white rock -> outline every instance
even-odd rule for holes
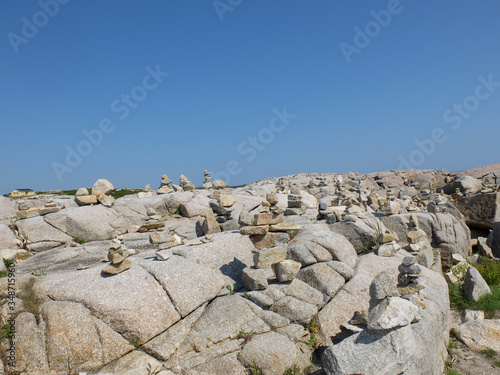
[[[94,184],[92,188],[92,195],[97,195],[97,193],[108,194],[114,190],[114,187],[108,180],[104,179],[98,179]]]

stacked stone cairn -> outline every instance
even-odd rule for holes
[[[165,194],[173,192],[173,188],[171,185],[172,182],[165,173],[161,177],[161,183],[160,187],[157,191],[157,194]]]
[[[406,250],[413,254],[417,253],[421,251],[425,248],[430,246],[428,239],[424,231],[418,227],[418,219],[416,215],[410,215],[409,222],[408,226],[410,231],[407,234],[408,247],[407,245]]]
[[[418,225],[418,219],[417,215],[412,214],[409,218],[407,237],[406,239],[408,244],[404,249],[417,258],[417,263],[440,273],[441,267],[441,253],[439,249],[433,249],[429,240],[426,234]]]
[[[383,210],[385,215],[392,215],[399,214],[402,212],[400,203],[397,201],[394,192],[390,189],[387,193],[387,198],[385,204],[384,202]]]
[[[286,187],[284,183],[284,178],[282,177],[280,178],[279,178],[277,183],[276,184],[276,189],[278,193],[285,193],[286,189]]]
[[[377,275],[370,286],[370,307],[368,312],[367,325],[368,330],[373,331],[378,331],[391,330],[395,328],[407,326],[420,320],[421,319],[420,308],[401,293],[401,287],[397,286],[396,276],[394,272],[390,270],[386,270]],[[412,269],[412,272],[416,270]]]
[[[213,185],[211,181],[211,177],[210,174],[206,169],[204,172],[204,178],[203,187],[206,189],[210,189],[214,186]]]
[[[123,237],[121,235],[110,241],[110,246],[108,254],[108,259],[111,263],[104,268],[102,272],[106,274],[116,275],[130,268],[132,264],[131,260],[128,257],[135,254],[135,250],[129,249],[126,248],[123,242]]]
[[[425,308],[423,289],[426,288],[418,281],[422,271],[421,267],[417,263],[417,259],[412,256],[408,256],[403,259],[402,264],[398,268],[399,273],[398,278],[398,290],[402,298],[406,299],[418,306]]]
[[[295,186],[290,189],[290,194],[288,194],[288,207],[285,211],[284,214],[288,216],[289,215],[301,215],[305,213],[306,211],[305,207],[303,207],[302,197],[300,194],[300,189]]]
[[[246,289],[252,291],[263,290],[268,287],[268,280],[275,277],[280,282],[288,282],[293,280],[301,268],[301,263],[291,260],[287,260],[287,244],[290,240],[290,233],[299,232],[300,226],[290,223],[286,223],[282,208],[277,207],[278,197],[274,194],[268,194],[262,205],[264,211],[254,216],[254,225],[242,227],[239,232],[243,235],[248,235],[257,250],[254,256],[254,266],[245,268],[242,272],[242,278]]]
[[[195,185],[188,180],[186,176],[182,175],[181,175],[179,179],[179,185],[183,192],[184,191],[191,191],[195,189],[196,187]],[[175,186],[174,189],[175,191]]]
[[[490,179],[487,179],[483,184],[483,188],[480,192],[484,194],[496,192],[498,189],[498,187],[496,183],[497,179],[496,175],[494,175],[494,181]]]
[[[395,253],[401,249],[401,246],[397,242],[397,236],[389,231],[382,233],[381,232],[378,239],[379,245],[377,249],[377,255],[387,257],[391,257],[395,255]],[[378,218],[374,220],[379,220]],[[377,225],[381,225],[381,223]]]
[[[165,221],[161,220],[162,216],[158,214],[154,208],[150,207],[148,208],[147,209],[147,216],[143,218],[144,222],[142,226],[140,226],[138,232],[143,233],[153,230],[157,230],[162,228],[165,227]]]

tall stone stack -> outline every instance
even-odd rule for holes
[[[128,259],[129,256],[135,254],[135,250],[127,249],[123,242],[123,236],[119,236],[111,241],[108,255],[108,259],[111,263],[104,268],[102,272],[106,274],[116,275],[128,269],[133,265],[130,259]]]
[[[421,267],[417,263],[417,259],[411,255],[403,259],[402,264],[398,268],[399,273],[398,278],[398,290],[402,298],[406,299],[418,306],[425,308],[425,305],[423,289],[425,288],[419,281],[420,276],[422,271]]]
[[[211,181],[211,177],[210,174],[206,169],[204,172],[204,178],[203,187],[206,189],[210,189],[214,186],[213,185]]]
[[[299,189],[295,187],[291,189],[291,193],[289,194],[288,195],[288,203],[287,207],[288,207],[285,211],[285,215],[300,215],[304,214],[307,210],[303,207],[302,196],[300,195],[300,191]]]
[[[282,209],[277,206],[278,200],[276,194],[268,194],[266,199],[263,203],[264,212],[254,215],[254,225],[240,228],[240,233],[249,236],[257,251],[254,256],[254,266],[245,268],[242,274],[243,281],[247,290],[259,290],[266,289],[268,285],[268,279],[275,277],[281,282],[285,282],[293,280],[301,267],[301,263],[291,260],[287,260],[287,244],[290,240],[290,233],[297,232],[300,230],[300,226],[290,223],[286,223],[284,217]],[[274,269],[274,273],[270,270],[272,266]]]
[[[380,273],[373,281],[370,287],[370,294],[371,298],[368,316],[367,327],[369,331],[380,331],[391,330],[400,327],[404,327],[421,320],[421,315],[419,306],[410,301],[401,294],[401,289],[397,287],[395,274],[392,271],[388,270]]]
[[[284,182],[284,178],[279,178],[277,183],[276,184],[276,188],[277,192],[285,193],[286,191],[286,187]]]
[[[406,235],[408,244],[405,248],[411,255],[416,257],[417,263],[433,270],[440,273],[442,264],[441,259],[441,253],[440,249],[433,249],[426,233],[419,227],[417,214],[411,214],[408,225],[409,230]]]
[[[166,194],[168,193],[173,192],[173,188],[171,185],[172,182],[165,173],[161,177],[161,184],[159,189],[157,190],[157,194]]]
[[[395,215],[401,213],[401,206],[397,200],[395,195],[393,191],[389,190],[387,193],[387,199],[383,207],[383,211],[385,215]]]

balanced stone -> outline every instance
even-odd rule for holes
[[[387,270],[378,274],[373,281],[370,287],[370,296],[377,300],[381,300],[387,297],[398,297],[399,293],[397,287],[397,279],[395,273],[389,270]]]
[[[274,206],[278,204],[279,200],[277,195],[273,193],[269,194],[266,196],[267,202],[269,202],[271,206]]]
[[[265,235],[268,231],[270,226],[266,225],[262,225],[260,226],[247,226],[240,228],[240,234],[245,235]]]
[[[79,188],[76,193],[74,197],[85,196],[89,195],[88,189],[86,188]]]
[[[168,178],[169,177],[165,174],[164,173],[161,177],[161,186],[170,186],[170,185],[172,182],[172,180]]]
[[[259,213],[261,214],[256,214],[254,217],[255,225],[270,225],[279,224],[285,221],[284,216],[281,214],[267,213]]]
[[[212,188],[213,185],[212,185],[210,173],[206,170],[204,172],[204,179],[203,186],[205,189],[209,189]]]
[[[102,271],[104,273],[110,274],[112,275],[116,275],[126,270],[131,268],[132,263],[130,259],[127,258],[120,263],[118,264],[110,264],[105,267]]]
[[[302,208],[302,196],[298,195],[290,195],[292,194],[288,195],[288,208]]]
[[[235,198],[230,194],[220,194],[218,201],[219,205],[223,207],[229,207],[233,206],[236,202]]]
[[[96,195],[81,195],[79,196],[75,196],[75,201],[79,206],[83,206],[88,205],[97,204],[97,199]]]

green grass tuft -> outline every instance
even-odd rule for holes
[[[482,352],[486,357],[491,358],[495,357],[497,354],[498,353],[494,350],[490,348],[483,350]]]
[[[449,286],[450,303],[451,307],[460,310],[470,309],[475,310],[480,310],[484,311],[487,317],[492,317],[496,310],[500,310],[500,285],[496,285],[490,286],[492,293],[482,298],[477,302],[471,301],[467,299],[465,292],[462,286],[450,283]]]
[[[481,257],[482,263],[473,264],[474,266],[480,273],[487,283],[489,285],[500,285],[500,262],[495,260],[484,257]]]
[[[116,189],[109,193],[109,195],[116,199],[126,196],[136,194],[142,191],[142,189]]]
[[[285,371],[286,372],[282,375],[301,375],[301,372],[299,366],[296,364],[295,363],[292,367]]]
[[[43,299],[37,296],[34,290],[35,279],[33,277],[21,286],[21,290],[18,296],[23,300],[24,304],[24,310],[36,315],[39,313],[39,309],[41,305],[44,301]]]

